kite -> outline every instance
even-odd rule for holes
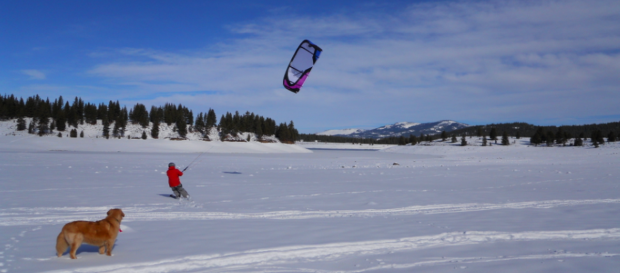
[[[283,84],[286,89],[294,93],[298,93],[312,69],[313,66],[318,59],[322,51],[322,49],[308,40],[304,40],[298,47],[289,64],[284,75]]]

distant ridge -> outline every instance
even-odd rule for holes
[[[343,136],[360,133],[361,133],[367,130],[361,129],[342,129],[340,130],[329,130],[322,132],[316,134],[319,135],[323,135],[330,136],[339,135]]]
[[[469,127],[470,125],[450,120],[441,120],[441,121],[426,123],[400,122],[369,130],[357,129],[331,130],[318,133],[316,135],[342,136],[358,138],[369,138],[378,139],[390,137],[394,137],[425,134],[425,135],[429,134],[433,135],[444,131],[448,132]]]

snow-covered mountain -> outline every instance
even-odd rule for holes
[[[322,132],[316,134],[319,135],[325,135],[329,136],[338,135],[348,135],[362,133],[367,130],[361,129],[343,129],[339,130],[329,130]]]
[[[319,133],[316,135],[334,135],[354,137],[365,138],[382,138],[398,136],[404,136],[425,134],[436,134],[444,131],[448,132],[467,127],[470,125],[450,120],[444,120],[440,121],[427,123],[400,122],[369,130],[355,129],[335,130],[331,130]],[[332,133],[332,132],[344,131],[342,133]]]

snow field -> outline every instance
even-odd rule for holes
[[[165,153],[153,148],[151,152],[112,152],[80,150],[63,151],[12,149],[7,143],[0,152],[0,166],[3,197],[0,201],[0,270],[8,272],[412,272],[615,272],[620,264],[620,190],[618,186],[620,145],[607,144],[597,149],[586,147],[529,147],[523,143],[506,147],[459,147],[439,143],[433,146],[392,147],[379,151],[339,151],[317,150],[312,153],[204,153],[181,179],[193,202],[178,201],[165,196],[171,194],[164,174],[168,162],[175,162],[180,168],[194,159],[197,153]],[[106,210],[121,207],[127,214],[112,257],[98,255],[96,247],[83,245],[78,252],[78,260],[54,256],[55,239],[63,224],[75,220],[98,220],[104,218]]]

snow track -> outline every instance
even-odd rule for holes
[[[125,222],[140,221],[219,220],[254,219],[288,220],[324,218],[361,217],[396,216],[415,215],[420,214],[427,215],[449,213],[459,213],[507,209],[545,209],[566,206],[572,206],[606,204],[620,204],[620,199],[590,199],[588,200],[557,200],[522,202],[497,204],[483,203],[448,204],[417,206],[387,209],[347,210],[313,211],[279,211],[256,213],[238,213],[216,212],[186,211],[172,211],[176,206],[167,204],[153,204],[122,208],[126,214]],[[16,208],[0,210],[0,226],[41,225],[50,225],[61,224],[77,220],[100,220],[108,210],[117,206],[108,207],[44,208]]]
[[[220,254],[188,256],[176,259],[168,259],[150,262],[121,264],[54,271],[50,272],[190,272],[194,271],[207,272],[234,272],[241,271],[264,272],[276,272],[280,271],[293,272],[316,272],[321,270],[306,268],[294,268],[301,263],[306,263],[331,261],[349,256],[365,256],[418,250],[427,248],[448,247],[491,243],[498,242],[513,242],[555,240],[620,240],[620,228],[606,229],[542,231],[514,232],[516,233],[489,231],[453,232],[434,235],[410,237],[392,240],[382,240],[314,245],[305,245],[260,249]],[[616,257],[620,255],[616,253],[556,253],[540,255],[528,255],[512,257],[489,257],[435,258],[413,263],[401,264],[387,264],[351,271],[333,271],[337,272],[360,272],[376,270],[406,268],[421,266],[431,266],[457,262],[462,264],[522,259],[520,260],[591,257]]]

